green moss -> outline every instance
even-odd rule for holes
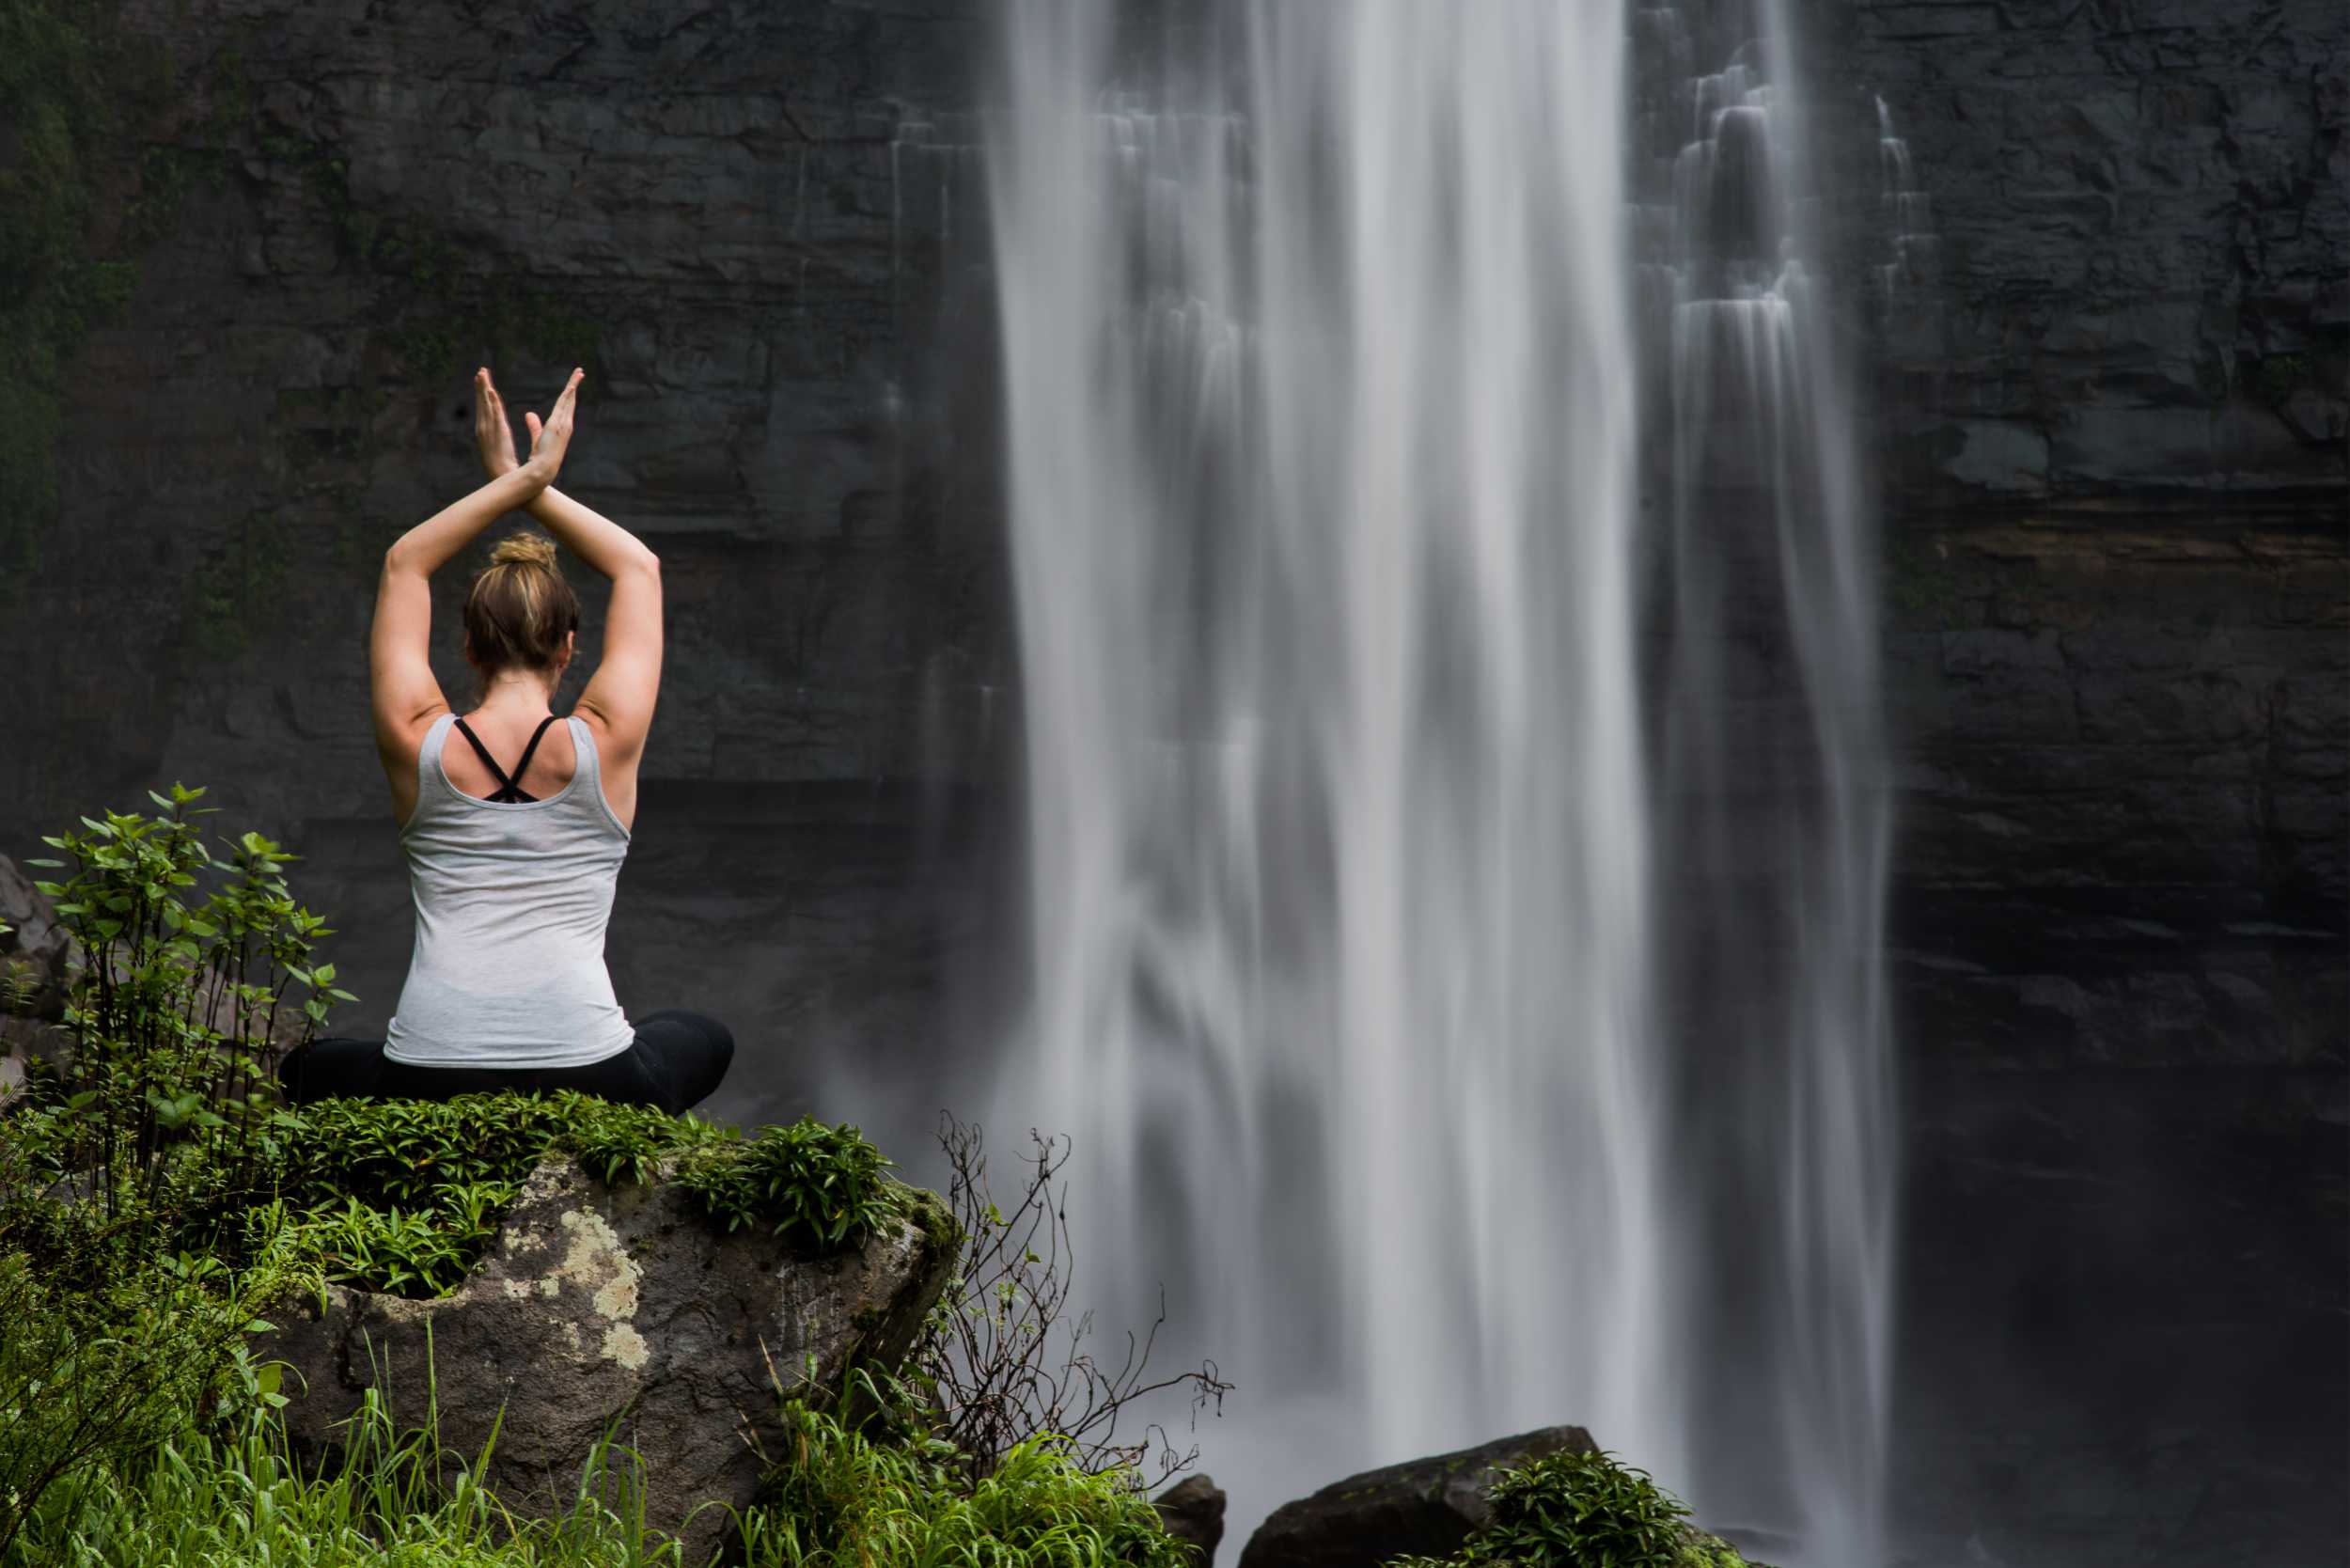
[[[161,108],[180,94],[166,55],[151,44],[121,36],[116,0],[0,0],[0,140],[13,154],[0,173],[0,600],[18,592],[39,557],[38,543],[57,513],[55,447],[63,430],[66,372],[92,329],[118,318],[137,284],[137,254],[165,233],[202,170],[219,166],[216,153],[143,149],[140,140]],[[131,187],[110,252],[95,249],[105,190]]]
[[[224,663],[240,657],[251,645],[254,630],[275,616],[288,574],[288,534],[274,511],[250,510],[233,525],[217,551],[189,572],[182,632],[189,652]]]
[[[901,1215],[921,1231],[926,1248],[932,1256],[958,1256],[966,1238],[943,1199],[926,1189],[901,1184],[896,1190]]]
[[[387,321],[371,338],[401,369],[433,380],[453,374],[479,351],[497,355],[518,351],[548,363],[589,364],[601,344],[601,328],[591,318],[535,287],[512,268],[484,257],[479,243],[458,236],[418,214],[384,212],[359,203],[350,190],[348,157],[337,149],[273,121],[258,139],[262,155],[290,172],[309,190],[335,232],[338,257],[385,281]]]
[[[1912,536],[1899,536],[1891,542],[1885,558],[1886,589],[1889,603],[1902,619],[1945,625],[1954,622],[1965,600],[1964,586],[1958,572],[1949,565],[1938,544]]]
[[[2298,352],[2268,355],[2261,359],[2253,377],[2253,387],[2263,401],[2274,407],[2286,403],[2295,392],[2314,384],[2313,369],[2308,357]]]

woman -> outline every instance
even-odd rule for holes
[[[531,457],[518,463],[501,398],[485,368],[476,373],[476,433],[489,482],[410,530],[386,552],[369,646],[373,724],[410,871],[417,929],[410,970],[385,1041],[323,1039],[288,1059],[283,1079],[293,1101],[353,1095],[438,1099],[467,1091],[573,1090],[681,1112],[713,1091],[730,1062],[734,1043],[723,1024],[682,1010],[650,1013],[631,1024],[617,1003],[603,959],[605,927],[636,804],[638,771],[655,703],[662,658],[662,588],[656,556],[622,528],[552,487],[572,436],[581,371],[575,368],[547,419],[527,413]],[[470,589],[463,611],[466,658],[480,681],[479,705],[455,716],[429,665],[430,576],[499,516],[521,508],[612,583],[603,660],[565,722],[556,723],[551,701],[574,651],[579,603],[556,568],[555,542],[530,531],[503,540]]]

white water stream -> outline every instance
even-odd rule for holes
[[[1722,1524],[1760,1524],[1801,1537],[1794,1561],[1856,1565],[1872,1554],[1884,1403],[1890,1120],[1877,969],[1883,873],[1867,521],[1793,218],[1803,178],[1780,61],[1764,53],[1702,77],[1669,58],[1707,47],[1665,12],[1630,16],[1613,0],[1231,0],[1143,24],[1099,0],[1008,0],[1005,101],[987,147],[1007,376],[1010,480],[1029,759],[1034,1012],[1008,1049],[994,1125],[1058,1128],[1077,1139],[1073,1218],[1104,1324],[1148,1323],[1164,1281],[1173,1325],[1160,1361],[1211,1353],[1240,1390],[1199,1437],[1244,1533],[1272,1505],[1355,1469],[1563,1420],[1581,1424]],[[1668,76],[1642,109],[1629,54],[1637,22]]]

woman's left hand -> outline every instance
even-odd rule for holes
[[[479,453],[487,476],[494,480],[520,466],[506,408],[486,367],[478,369],[475,379],[475,433]]]
[[[537,413],[525,411],[525,421],[532,443],[531,455],[523,465],[524,472],[541,487],[550,486],[559,470],[574,429],[577,389],[584,377],[584,368],[574,368],[548,416],[542,421]]]

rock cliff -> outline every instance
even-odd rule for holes
[[[2343,903],[2350,855],[2350,490],[2344,489],[2350,400],[2350,148],[2343,139],[2350,17],[2322,0],[2224,8],[2181,0],[1924,4],[1855,0],[1807,8],[1837,149],[1844,292],[1868,302],[1878,464],[1887,492],[1887,689],[1903,765],[1902,977],[1913,1030],[1930,1054],[2000,1061],[2341,1061],[2344,1049]],[[1899,173],[1878,149],[1880,100],[1924,204],[1888,198]]]
[[[804,1000],[827,974],[870,971],[875,995],[934,973],[946,913],[890,894],[949,797],[1008,824],[1019,733],[996,468],[985,208],[973,118],[992,11],[978,0],[799,0],[748,10],[693,0],[655,21],[604,0],[511,24],[446,5],[124,0],[119,27],[168,66],[95,196],[89,255],[135,262],[135,287],[70,365],[55,459],[60,514],[0,625],[13,744],[0,747],[0,831],[17,847],[73,810],[174,776],[214,783],[225,806],[319,847],[366,823],[331,908],[399,903],[363,712],[363,624],[381,547],[467,484],[464,375],[489,358],[521,404],[577,359],[589,369],[572,486],[660,550],[670,592],[671,672],[647,780],[649,823],[728,810],[796,824],[798,942],[838,945],[776,982]],[[2343,384],[2350,321],[2343,12],[2328,0],[2279,0],[2232,10],[2181,0],[1811,0],[1799,9],[1831,172],[1823,207],[1886,497],[1887,679],[1902,763],[1897,918],[1905,1035],[1931,1057],[1970,1061],[2337,1060],[2343,1054],[2344,804],[2350,760]],[[390,960],[360,988],[381,1012],[398,975]],[[1878,105],[1910,158],[1888,176]],[[443,601],[443,676],[462,677]],[[697,889],[728,877],[690,848]]]

